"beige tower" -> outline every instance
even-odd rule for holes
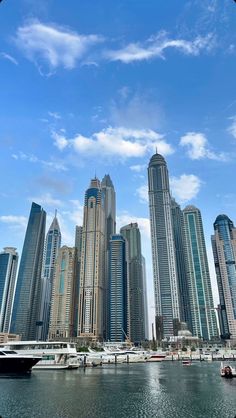
[[[75,311],[75,301],[77,296],[76,292],[77,286],[77,250],[74,248],[63,246],[59,251],[58,257],[56,262],[55,269],[52,296],[49,331],[49,339],[75,337],[76,324]]]
[[[78,318],[78,336],[88,339],[95,340],[102,340],[104,335],[104,317],[103,313],[104,291],[105,246],[104,203],[103,194],[101,188],[100,181],[96,178],[91,181],[89,189],[85,192],[84,218],[83,223],[80,277],[79,311]]]

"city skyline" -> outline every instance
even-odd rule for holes
[[[131,222],[137,222],[142,235],[142,250],[146,260],[150,323],[154,316],[153,286],[149,220],[147,197],[147,164],[156,148],[166,159],[169,168],[171,193],[182,208],[192,203],[201,210],[206,238],[215,305],[219,301],[210,239],[215,218],[223,213],[235,222],[236,194],[230,180],[234,174],[234,163],[236,152],[236,99],[234,90],[236,37],[235,30],[235,4],[227,0],[209,0],[209,8],[204,1],[192,2],[175,2],[168,0],[159,4],[153,0],[133,3],[122,0],[113,6],[106,0],[92,6],[92,14],[89,2],[71,0],[69,9],[54,0],[41,2],[37,9],[33,1],[19,0],[13,10],[9,2],[1,2],[1,16],[2,41],[0,54],[1,76],[0,82],[2,109],[0,117],[1,171],[4,178],[0,190],[0,247],[15,247],[21,256],[30,203],[34,201],[43,206],[47,213],[47,230],[57,209],[64,244],[74,246],[74,225],[82,225],[84,191],[95,172],[100,179],[104,172],[109,173],[115,186],[117,197],[117,229]],[[107,19],[101,14],[101,4],[106,11]]]

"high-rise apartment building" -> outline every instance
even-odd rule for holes
[[[179,327],[179,322],[181,317],[180,312],[179,290],[175,249],[171,203],[171,199],[169,185],[169,179],[167,165],[165,160],[160,154],[156,153],[152,157],[149,163],[148,170],[148,180],[149,202],[151,232],[152,254],[154,282],[155,309],[156,313],[156,334],[158,340],[170,336],[177,335]]]
[[[145,318],[144,330],[145,340],[149,340],[149,321],[148,306],[147,287],[146,268],[146,263],[145,258],[146,257],[142,256],[142,263],[143,281],[143,286],[144,304],[144,320]]]
[[[145,318],[144,301],[143,278],[142,251],[141,253],[141,238],[139,229],[137,223],[132,223],[125,226],[120,229],[120,234],[126,239],[128,248],[128,278],[129,282],[128,286],[129,308],[129,328],[130,332],[129,336],[131,341],[135,343],[139,343],[145,339]]]
[[[179,204],[172,198],[171,203],[172,214],[173,228],[173,233],[175,246],[176,262],[178,279],[179,291],[180,313],[180,317],[181,321],[186,323],[190,331],[192,331],[192,325],[190,305],[189,294],[189,289],[187,273],[186,254],[186,240],[184,230],[184,222],[183,213],[181,209]]]
[[[77,250],[73,247],[62,246],[59,251],[55,265],[51,305],[49,331],[49,339],[62,338],[67,338],[76,336],[77,327],[76,308],[76,301],[78,297],[77,288]]]
[[[116,196],[114,187],[111,179],[109,175],[105,175],[101,183],[102,194],[104,201],[104,218],[105,250],[105,254],[104,277],[104,300],[103,304],[104,312],[104,322],[103,320],[104,327],[103,336],[106,341],[108,337],[109,323],[109,276],[109,246],[110,240],[112,235],[116,233]]]
[[[194,206],[188,206],[183,210],[184,222],[184,226],[186,238],[186,250],[187,272],[189,287],[189,294],[192,324],[192,329],[193,335],[201,337],[206,341],[218,336],[218,333],[216,319],[213,302],[212,290],[208,264],[206,248],[203,228],[201,214],[198,208]]]
[[[18,253],[16,252],[16,248],[10,247],[5,247],[3,252],[0,253],[0,332],[5,333],[9,333],[10,329],[10,325],[12,313],[16,281],[16,276],[18,260]]]
[[[85,194],[85,200],[84,209],[82,247],[81,257],[80,278],[79,310],[78,319],[78,336],[89,339],[96,340],[102,340],[104,337],[104,286],[105,264],[105,228],[104,201],[100,181],[96,178],[91,181],[90,185]]]
[[[32,204],[21,257],[18,276],[15,296],[13,310],[11,326],[11,332],[21,335],[23,340],[35,340],[37,333],[37,327],[40,314],[41,277],[43,255],[45,232],[46,213],[41,206],[33,202]]]
[[[111,236],[110,240],[109,263],[109,334],[108,332],[109,341],[114,342],[123,342],[129,334],[128,313],[129,308],[128,291],[127,263],[126,248],[126,240],[121,235],[117,234]]]
[[[57,217],[56,214],[47,233],[45,242],[43,262],[42,275],[41,296],[40,319],[40,325],[38,328],[38,334],[37,339],[45,341],[47,339],[48,333],[50,314],[52,292],[53,280],[54,274],[55,264],[59,249],[61,245],[61,233]]]
[[[212,244],[215,266],[220,302],[218,311],[220,327],[220,332],[223,339],[236,339],[236,229],[232,221],[228,217],[227,215],[219,215],[214,222],[214,229],[215,233],[212,237]]]

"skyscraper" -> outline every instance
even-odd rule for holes
[[[149,319],[148,310],[148,303],[147,292],[147,288],[146,269],[146,263],[145,258],[146,257],[142,256],[142,263],[143,281],[143,286],[144,304],[144,312],[145,326],[144,328],[145,340],[149,340],[149,322],[148,317]]]
[[[0,332],[9,333],[10,329],[10,325],[12,313],[14,297],[16,280],[16,275],[18,260],[18,253],[16,252],[16,248],[10,247],[5,247],[3,252],[0,253]]]
[[[41,297],[40,316],[40,320],[42,324],[38,329],[38,334],[37,336],[39,340],[46,340],[48,335],[48,330],[49,324],[51,303],[52,291],[53,279],[56,259],[58,254],[59,249],[61,245],[61,234],[59,225],[58,220],[56,214],[46,236],[44,251],[43,263],[42,274]]]
[[[116,197],[114,187],[111,179],[109,175],[105,175],[101,183],[102,194],[104,201],[104,222],[105,246],[105,254],[104,277],[104,300],[103,304],[104,310],[104,327],[103,336],[106,341],[108,337],[109,323],[108,315],[109,305],[109,244],[111,236],[116,233]]]
[[[227,215],[219,215],[214,222],[214,229],[215,233],[212,237],[212,244],[215,266],[220,301],[219,310],[219,315],[220,331],[222,338],[229,339],[229,338],[236,339],[236,229],[232,221],[228,217]]]
[[[109,334],[109,340],[112,342],[118,342],[125,341],[126,337],[129,333],[128,318],[128,291],[126,249],[126,240],[121,235],[117,234],[111,236],[110,240],[109,263]]]
[[[188,206],[183,210],[184,222],[184,226],[186,238],[186,245],[187,275],[188,276],[190,304],[192,323],[192,330],[193,334],[207,340],[218,336],[218,333],[216,319],[213,302],[212,291],[209,270],[205,242],[201,214],[198,208],[194,206]]]
[[[139,229],[137,223],[132,223],[125,226],[120,229],[120,234],[126,239],[128,248],[128,283],[129,313],[129,322],[130,334],[129,336],[132,342],[139,343],[145,339],[145,320],[144,301],[143,278],[142,251],[141,253],[141,238]]]
[[[172,213],[173,229],[175,248],[176,260],[178,279],[179,290],[180,312],[180,317],[181,321],[186,322],[189,330],[192,331],[192,326],[190,305],[189,294],[189,289],[187,273],[186,254],[186,240],[184,230],[184,224],[183,213],[181,209],[179,204],[172,198],[171,203]]]
[[[49,339],[62,338],[67,338],[76,336],[77,326],[76,309],[75,309],[77,297],[78,299],[77,288],[77,249],[71,247],[63,246],[59,251],[55,265],[55,269],[52,293],[49,332]]]
[[[25,237],[21,259],[19,269],[13,310],[12,319],[11,332],[21,335],[23,340],[34,340],[36,337],[37,321],[39,320],[40,310],[41,280],[41,275],[43,255],[45,232],[46,213],[41,207],[41,206],[33,202],[31,208],[28,224]]]
[[[84,213],[83,224],[82,250],[81,257],[80,280],[79,310],[78,321],[78,336],[94,340],[102,340],[104,335],[104,310],[103,306],[104,298],[104,281],[105,259],[105,233],[104,210],[104,201],[102,192],[100,182],[97,178],[91,180],[90,186],[85,193]]]
[[[156,313],[156,332],[158,341],[164,337],[176,335],[178,330],[180,317],[179,294],[177,271],[174,240],[173,225],[171,209],[171,199],[169,185],[169,179],[167,167],[165,160],[161,155],[156,153],[152,157],[149,163],[148,170],[148,179],[149,201],[151,232],[152,254],[154,282],[155,309]]]

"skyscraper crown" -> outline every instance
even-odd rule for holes
[[[153,155],[150,160],[149,165],[149,166],[160,165],[166,165],[166,162],[163,156],[157,153]]]

